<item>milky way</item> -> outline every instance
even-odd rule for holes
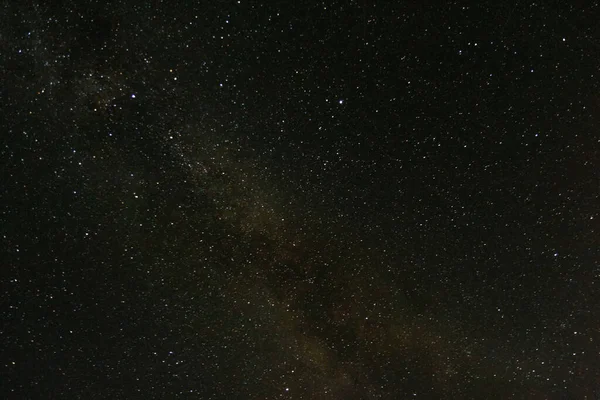
[[[2,250],[2,398],[372,399],[591,398],[598,395],[599,279],[599,109],[597,9],[564,5],[468,3],[435,6],[368,2],[320,4],[225,3],[181,6],[157,1],[146,4],[5,3],[0,14],[1,89],[0,234]]]

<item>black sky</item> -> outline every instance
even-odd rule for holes
[[[0,12],[0,225],[1,252],[0,397],[10,399],[277,399],[567,399],[600,397],[600,197],[600,7],[587,2],[412,2],[355,1],[75,2],[2,2]]]

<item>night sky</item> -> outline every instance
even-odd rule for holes
[[[135,2],[2,1],[0,9],[0,399],[595,399],[600,398],[600,8],[596,2],[271,1]]]

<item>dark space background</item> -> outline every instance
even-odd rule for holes
[[[0,7],[0,313],[0,398],[10,399],[596,399],[600,397],[600,17],[599,4],[580,2],[277,1],[145,2],[5,1]]]

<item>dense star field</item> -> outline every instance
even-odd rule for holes
[[[463,1],[324,1],[88,2],[31,0],[0,3],[0,341],[0,399],[595,399],[600,397],[600,8],[595,3]]]

